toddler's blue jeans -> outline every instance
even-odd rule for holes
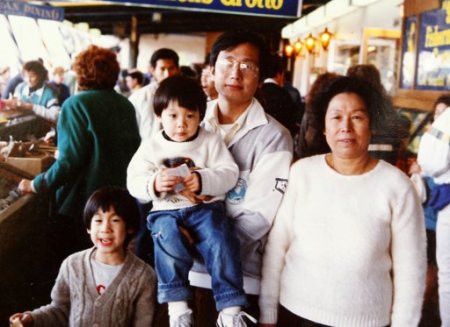
[[[193,259],[186,242],[180,231],[179,226],[185,227],[193,238],[195,248],[201,256],[212,279],[212,289],[218,311],[231,306],[246,306],[247,302],[243,286],[243,281],[239,250],[239,241],[232,231],[231,221],[225,216],[225,205],[221,200],[211,203],[204,203],[189,207],[175,210],[151,211],[148,217],[148,228],[151,232],[154,243],[155,267],[158,280],[158,302],[163,303],[177,301],[186,301],[193,297],[189,286],[188,275],[193,263]]]

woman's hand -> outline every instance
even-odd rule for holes
[[[17,109],[17,105],[18,99],[16,98],[11,98],[9,99],[4,99],[3,102],[6,108],[6,109],[11,110],[15,110]]]
[[[32,187],[32,181],[27,179],[22,179],[19,184],[18,187],[19,192],[23,194],[30,193],[35,193]]]
[[[9,320],[10,322],[10,326],[13,327],[18,327],[22,326],[25,327],[29,326],[33,326],[34,322],[32,317],[30,314],[26,313],[17,313],[13,315],[12,315]]]
[[[24,102],[17,98],[13,98],[11,99],[7,99],[3,100],[6,107],[10,109],[11,110],[31,110],[33,109],[33,105],[32,103]]]
[[[171,176],[166,174],[165,172],[166,168],[162,168],[157,174],[154,183],[154,188],[157,193],[168,192],[172,192],[176,184],[182,182],[182,178],[178,176]]]

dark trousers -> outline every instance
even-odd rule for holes
[[[326,325],[325,325],[317,323],[314,322],[303,318],[296,315],[284,307],[280,305],[279,308],[277,327],[331,327]]]
[[[153,241],[150,232],[147,227],[147,217],[152,207],[152,202],[147,203],[143,204],[137,201],[140,217],[139,230],[137,231],[136,236],[133,242],[133,252],[140,258],[147,263],[154,267],[154,258]]]
[[[329,326],[314,322],[298,316],[290,311],[284,307],[280,305],[279,306],[279,311],[278,318],[277,327],[331,327]],[[385,326],[388,327],[390,326]]]

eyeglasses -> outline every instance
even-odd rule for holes
[[[244,74],[256,74],[259,72],[259,68],[255,63],[251,62],[242,62],[230,59],[217,59],[216,63],[218,67],[224,70],[228,70],[233,69],[237,66],[241,73]]]

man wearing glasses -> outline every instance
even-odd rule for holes
[[[220,36],[212,47],[210,61],[218,95],[217,99],[209,102],[203,123],[207,130],[220,134],[227,145],[240,169],[239,179],[235,187],[228,192],[226,200],[227,215],[233,224],[241,246],[241,258],[244,275],[244,288],[248,296],[250,307],[245,310],[254,317],[258,317],[258,300],[261,265],[261,259],[265,242],[286,187],[289,170],[292,159],[292,139],[288,130],[265,112],[262,106],[254,96],[260,83],[268,53],[265,43],[257,34],[241,32],[227,32]],[[197,308],[196,319],[196,326],[213,326],[216,318],[212,317],[215,310],[211,292],[203,289],[211,287],[211,282],[204,266],[195,263],[190,275],[191,284],[198,287],[195,291],[195,300]],[[247,326],[243,323],[237,322],[232,326]]]

